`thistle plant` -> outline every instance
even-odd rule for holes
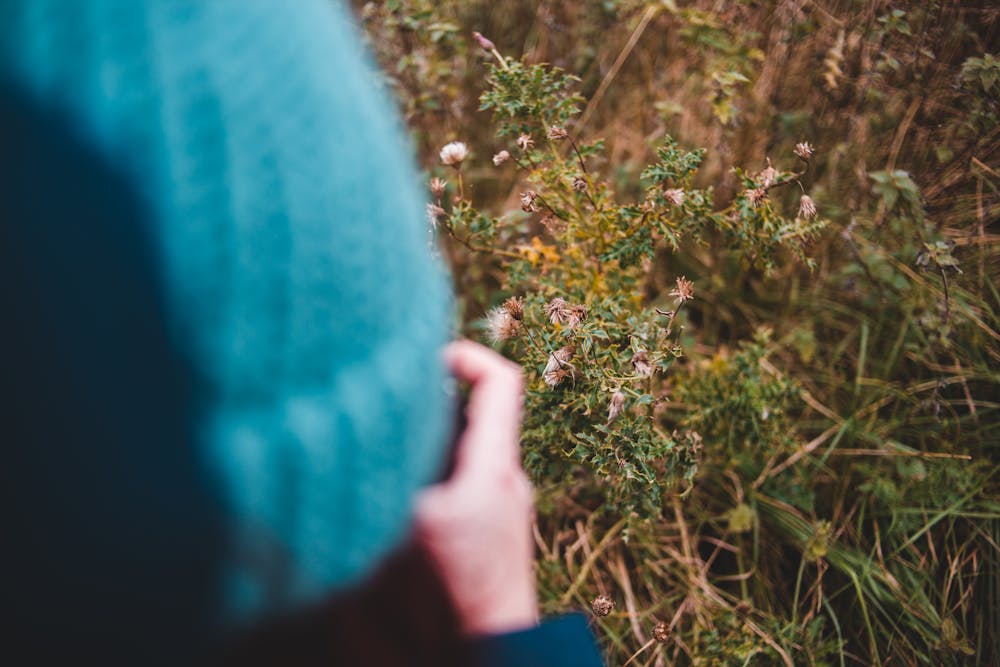
[[[685,306],[698,297],[695,281],[675,275],[671,286],[656,286],[656,298],[647,298],[657,253],[678,253],[685,241],[702,242],[715,238],[750,265],[769,271],[782,256],[791,255],[811,265],[806,249],[824,226],[812,201],[804,195],[797,214],[787,215],[772,200],[771,191],[796,183],[800,188],[813,149],[797,151],[801,172],[778,170],[770,164],[754,177],[739,171],[745,191],[722,210],[715,210],[713,190],[692,185],[705,151],[683,149],[668,135],[656,151],[657,161],[641,172],[637,199],[621,199],[595,165],[600,164],[602,142],[575,136],[572,125],[583,99],[574,92],[576,78],[560,69],[504,57],[491,45],[493,59],[480,100],[480,110],[492,112],[497,129],[491,168],[518,170],[518,209],[493,217],[460,192],[448,212],[435,213],[445,237],[500,264],[500,301],[484,315],[485,337],[524,366],[528,380],[523,440],[527,467],[545,492],[543,501],[578,500],[623,516],[656,517],[662,512],[665,493],[689,490],[696,473],[701,447],[699,433],[683,429],[684,415],[666,413],[673,370],[685,354]],[[451,158],[455,143],[441,150],[442,163],[461,171],[467,164]],[[575,490],[567,496],[569,479]]]
[[[1000,328],[996,223],[1000,210],[996,32],[1000,16],[981,3],[834,3],[512,2],[398,0],[357,4],[432,174],[430,216],[455,276],[462,333],[486,339],[524,366],[529,384],[524,451],[540,494],[536,535],[538,583],[544,610],[588,612],[611,665],[843,665],[847,664],[996,665],[1000,654],[1000,493],[998,375]],[[458,166],[441,163],[440,148],[457,139],[470,149]],[[553,59],[580,77],[534,63]]]

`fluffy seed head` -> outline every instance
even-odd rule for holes
[[[648,357],[647,350],[641,349],[633,355],[631,362],[636,375],[642,378],[646,378],[651,377],[654,371],[654,368]]]
[[[663,191],[663,197],[670,203],[675,206],[681,206],[683,203],[685,198],[685,194],[683,190],[678,188],[671,188]]]
[[[625,395],[620,390],[616,390],[611,396],[609,400],[609,409],[607,423],[609,424],[614,421],[624,408]],[[602,616],[607,614],[598,614]]]
[[[491,341],[495,344],[512,338],[518,335],[521,327],[521,322],[513,317],[509,311],[503,306],[499,306],[490,310],[486,315],[488,330],[488,335]]]
[[[524,312],[523,305],[523,297],[514,297],[512,296],[505,300],[502,306],[512,318],[518,321],[522,321]]]
[[[803,219],[808,220],[815,218],[818,212],[814,201],[807,195],[802,195],[798,212],[798,216]]]
[[[444,193],[447,185],[446,181],[437,177],[431,179],[429,186],[431,193],[436,199],[440,199]]]
[[[568,133],[563,127],[557,126],[549,126],[547,134],[548,139],[555,141],[559,141],[564,140],[568,137]]]
[[[814,148],[807,142],[801,142],[796,144],[793,150],[794,154],[801,160],[808,163],[814,154]]]
[[[540,209],[536,202],[538,195],[534,190],[529,190],[522,193],[520,197],[521,207],[524,212],[529,213],[534,213],[539,211]]]
[[[606,595],[599,595],[592,600],[591,605],[594,614],[600,617],[608,616],[614,609],[616,605],[613,599]]]
[[[525,134],[520,134],[517,139],[516,142],[518,146],[522,151],[526,151],[530,149],[534,146],[534,141],[529,135]]]
[[[468,148],[466,144],[458,141],[447,143],[440,151],[440,158],[443,164],[455,167],[459,166],[466,157],[468,153]]]
[[[495,166],[500,166],[509,160],[511,154],[506,150],[502,150],[495,154],[492,159]]]
[[[693,298],[693,282],[689,281],[683,276],[677,278],[675,287],[671,290],[670,295],[675,298],[675,303],[679,305]]]

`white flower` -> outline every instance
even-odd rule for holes
[[[466,158],[468,151],[467,145],[463,142],[455,141],[447,144],[440,150],[440,158],[443,164],[450,166],[458,166]]]

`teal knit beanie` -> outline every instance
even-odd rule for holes
[[[143,205],[145,230],[154,240],[166,296],[170,341],[196,371],[197,431],[192,445],[213,477],[228,529],[229,548],[220,589],[221,619],[240,623],[313,602],[359,579],[406,536],[414,494],[437,473],[449,423],[439,352],[447,337],[448,301],[445,277],[428,255],[422,198],[404,136],[361,49],[345,8],[328,0],[296,0],[290,4],[259,0],[6,0],[0,4],[0,78],[69,119],[81,139],[120,169]]]

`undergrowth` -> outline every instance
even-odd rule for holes
[[[528,385],[522,447],[538,490],[537,563],[545,611],[586,609],[612,665],[948,665],[1000,663],[1000,332],[996,280],[1000,272],[1000,13],[987,2],[509,2],[399,0],[358,4],[359,14],[401,103],[431,176],[429,218],[454,274],[462,328],[523,365]]]

